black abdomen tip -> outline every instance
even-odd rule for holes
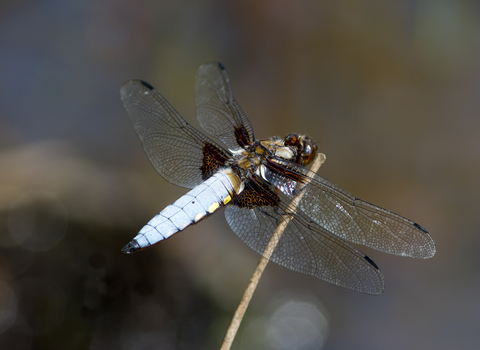
[[[138,243],[134,240],[133,240],[125,246],[122,250],[122,252],[126,254],[130,254],[135,252],[140,249],[140,247]]]

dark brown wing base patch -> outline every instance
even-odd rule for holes
[[[225,154],[226,153],[214,145],[209,143],[205,143],[203,150],[203,156],[202,165],[200,168],[202,176],[202,180],[204,181],[211,177],[213,174],[221,168],[224,167],[229,157]]]
[[[235,136],[238,144],[243,148],[248,145],[250,145],[250,139],[249,134],[246,128],[242,125],[241,127],[236,127],[235,130]]]
[[[247,208],[252,209],[256,207],[269,206],[274,207],[278,205],[280,200],[279,196],[275,192],[271,190],[269,186],[255,176],[253,178],[246,182],[244,190],[233,199],[232,204],[242,208]]]

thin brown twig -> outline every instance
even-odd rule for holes
[[[266,266],[276,247],[283,233],[291,219],[292,216],[288,215],[283,217],[280,223],[270,239],[244,293],[242,297],[228,329],[222,344],[220,350],[230,350],[232,344],[250,301]],[[315,159],[310,169],[315,174],[326,159],[325,154],[319,153]],[[302,192],[293,199],[288,208],[287,212],[294,213],[298,204],[303,196],[304,192]],[[310,182],[310,178],[307,178],[305,185]]]

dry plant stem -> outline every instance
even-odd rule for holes
[[[284,231],[291,219],[291,216],[285,216],[281,221],[271,238],[265,249],[245,291],[242,297],[228,329],[221,347],[220,350],[229,350],[232,344],[250,301],[266,266]],[[325,154],[319,153],[315,159],[310,169],[311,172],[316,173],[326,159]],[[294,213],[302,197],[304,192],[301,192],[298,196],[293,199],[287,210],[290,213]],[[311,181],[308,177],[305,184],[306,185]]]

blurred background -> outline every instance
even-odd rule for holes
[[[218,349],[236,307],[259,258],[227,226],[222,212],[149,250],[128,256],[120,251],[154,215],[187,191],[164,181],[150,165],[118,96],[122,83],[137,77],[155,86],[189,122],[198,127],[194,110],[194,85],[197,68],[206,61],[220,61],[227,67],[236,97],[253,124],[257,139],[296,132],[309,134],[328,158],[319,173],[361,198],[413,219],[428,229],[437,243],[437,256],[428,260],[406,259],[360,248],[382,268],[387,286],[382,296],[362,295],[271,264],[266,269],[232,349],[477,349],[480,342],[480,221],[479,208],[480,184],[480,5],[474,1],[201,1],[128,0],[4,1],[0,2],[0,338],[1,349]]]

